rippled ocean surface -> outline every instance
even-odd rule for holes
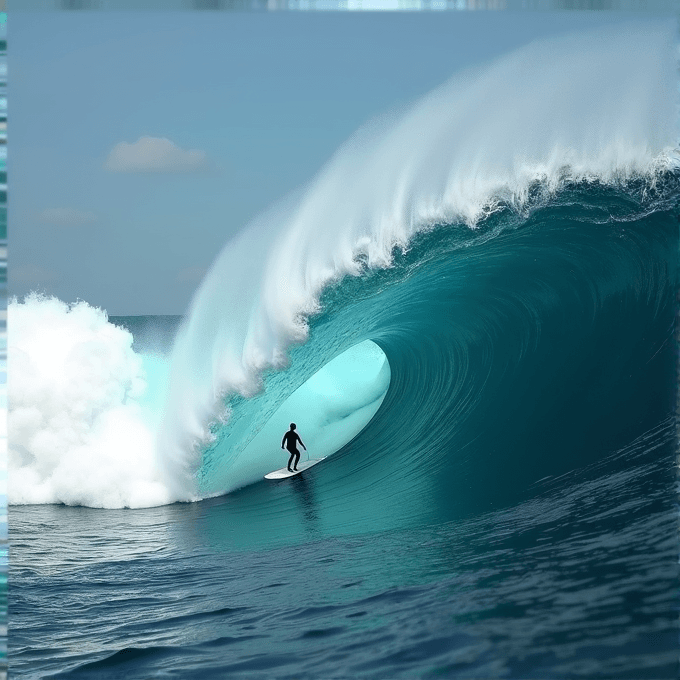
[[[146,678],[155,677],[333,678],[494,677],[529,678],[672,678],[678,675],[677,515],[674,501],[674,427],[669,421],[624,450],[591,467],[538,485],[533,498],[510,508],[484,513],[472,518],[416,528],[325,537],[316,517],[314,494],[322,466],[275,488],[288,504],[289,540],[251,535],[244,515],[268,502],[271,488],[254,486],[228,497],[135,511],[55,506],[15,507],[11,514],[10,667],[12,677]]]

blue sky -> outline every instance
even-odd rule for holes
[[[10,294],[21,296],[36,289],[70,302],[82,299],[112,314],[183,314],[202,274],[228,240],[259,213],[309,181],[342,142],[367,120],[408,104],[467,66],[483,63],[532,40],[631,18],[610,12],[503,12],[342,13],[84,12],[13,12],[9,20],[9,232]]]

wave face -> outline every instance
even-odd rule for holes
[[[638,383],[662,377],[666,353],[653,343],[642,350],[642,337],[666,338],[676,238],[669,175],[676,132],[675,81],[671,26],[648,22],[533,44],[483,68],[460,75],[394,119],[375,122],[354,136],[301,195],[263,215],[224,248],[197,293],[175,347],[166,420],[159,437],[167,481],[176,497],[192,498],[221,493],[259,480],[259,473],[236,473],[244,451],[284,400],[332,358],[368,339],[385,351],[393,378],[378,415],[342,455],[343,477],[351,480],[355,464],[362,467],[360,486],[370,487],[374,475],[398,495],[399,484],[413,489],[413,513],[457,479],[456,502],[467,506],[512,496],[529,467],[551,474],[579,462],[587,432],[605,449],[625,444],[634,429],[625,414],[656,412],[660,397]],[[467,479],[491,466],[500,480],[469,498]],[[622,361],[645,364],[648,377],[620,376]],[[510,463],[521,448],[524,464]]]
[[[583,182],[565,188],[524,216],[505,208],[478,225],[477,230],[438,229],[416,238],[410,250],[395,257],[392,267],[345,280],[320,298],[324,310],[310,321],[310,341],[291,350],[291,369],[268,377],[267,389],[255,399],[233,402],[235,425],[222,426],[205,454],[199,476],[203,494],[220,490],[234,445],[230,443],[266,408],[271,383],[282,392],[286,376],[305,360],[323,361],[328,354],[370,339],[384,350],[391,370],[390,387],[378,413],[353,441],[315,471],[315,512],[321,525],[342,531],[375,529],[404,524],[441,521],[523,501],[530,496],[536,481],[595,464],[628,445],[674,412],[674,323],[678,209],[676,176],[667,176],[654,200],[643,199],[644,184],[615,188]],[[315,403],[299,413],[298,426],[304,438],[304,422]],[[270,521],[277,509],[270,507],[265,515]],[[270,442],[275,457],[279,440]]]

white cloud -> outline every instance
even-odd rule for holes
[[[200,171],[207,168],[207,154],[203,151],[194,149],[186,150],[180,148],[168,139],[143,136],[136,143],[119,142],[111,151],[104,165],[105,169],[114,172],[183,173]]]
[[[45,223],[63,226],[78,226],[94,224],[99,220],[93,212],[87,212],[71,208],[51,208],[45,210],[40,213],[40,220]]]

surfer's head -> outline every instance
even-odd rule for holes
[[[290,425],[290,429],[293,430],[297,429],[296,428],[296,424],[295,423],[291,423]]]

